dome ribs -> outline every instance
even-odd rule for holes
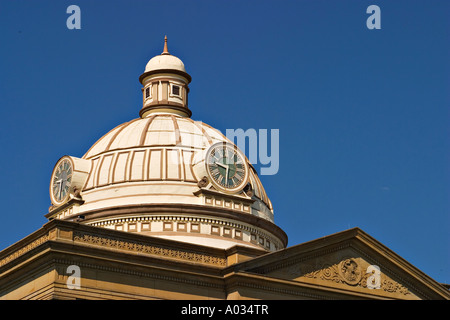
[[[200,129],[202,133],[207,139],[209,144],[212,145],[213,143],[213,141],[209,134],[207,133],[203,126],[201,126],[197,123],[198,122],[193,120],[189,118],[187,119],[192,122],[196,127]]]
[[[142,134],[140,140],[140,146],[144,146],[146,137],[148,132],[149,127],[156,116],[157,115],[152,115],[154,116],[149,117],[149,119],[148,119],[144,129],[142,132]]]
[[[171,118],[173,122],[174,128],[175,137],[176,145],[181,145],[181,139],[180,130],[176,119],[174,115],[171,115]]]
[[[112,144],[117,137],[120,133],[121,132],[132,123],[140,119],[138,118],[133,120],[132,120],[128,122],[124,125],[118,130],[115,132],[113,136],[108,143],[108,144],[105,149],[105,151],[109,151]]]
[[[84,154],[82,158],[85,159],[93,158],[92,157],[92,155],[90,155],[91,151],[102,141],[107,137],[113,132],[116,130],[121,130],[120,128],[127,125],[128,122],[126,122],[112,129],[105,134],[90,147],[88,151]]]

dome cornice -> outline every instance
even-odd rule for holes
[[[171,102],[169,101],[165,101],[167,105],[163,105],[159,104],[153,106],[151,105],[144,107],[140,110],[139,115],[141,118],[145,118],[147,114],[151,113],[152,111],[159,112],[163,113],[165,111],[163,110],[170,111],[170,113],[180,113],[190,118],[192,115],[192,111],[176,103]]]
[[[172,69],[156,69],[158,70],[154,70],[148,71],[143,73],[139,78],[140,83],[143,84],[144,79],[148,77],[149,76],[157,74],[175,74],[179,75],[183,77],[187,80],[187,83],[190,83],[192,81],[192,77],[187,73],[180,70]]]

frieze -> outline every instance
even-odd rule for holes
[[[144,223],[163,222],[173,222],[198,223],[206,225],[216,224],[225,227],[238,229],[242,231],[244,230],[257,235],[260,237],[265,239],[272,244],[274,249],[282,248],[283,244],[275,237],[274,237],[269,233],[264,232],[260,229],[250,225],[237,223],[236,222],[219,219],[197,217],[175,216],[170,215],[166,216],[138,217],[123,217],[87,223],[89,226],[101,227],[105,228],[118,225],[124,225],[122,231],[128,231],[124,224],[135,223],[140,224]],[[202,233],[208,236],[211,233]],[[181,231],[177,230],[177,232],[184,232],[186,231]],[[139,226],[136,230],[140,230]],[[188,231],[188,228],[184,229]]]
[[[81,268],[86,268],[90,269],[106,271],[131,275],[142,277],[145,277],[163,280],[173,281],[185,284],[208,287],[215,288],[222,288],[221,284],[209,281],[203,281],[191,279],[183,277],[176,277],[165,274],[159,274],[151,272],[145,272],[127,269],[126,268],[116,267],[107,266],[99,264],[92,264],[78,261],[74,261],[61,259],[54,259],[53,261],[56,265],[57,276],[58,280],[65,283],[68,277],[67,270],[67,266],[73,265],[77,265]]]
[[[188,260],[188,261],[202,263],[215,265],[223,267],[227,262],[225,258],[204,254],[202,253],[170,248],[166,247],[144,244],[136,242],[113,239],[108,237],[84,233],[76,232],[74,235],[74,241],[104,247],[136,252],[138,252],[166,257],[175,259]]]
[[[16,259],[22,255],[28,252],[49,240],[49,236],[48,235],[44,235],[22,247],[6,257],[1,260],[0,261],[0,266],[2,266]]]

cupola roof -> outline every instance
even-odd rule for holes
[[[184,64],[181,59],[175,56],[170,54],[168,50],[167,40],[167,36],[165,36],[165,40],[164,49],[162,53],[150,59],[146,65],[144,73],[140,77],[141,84],[145,77],[157,73],[176,73],[182,75],[188,80],[188,84],[191,80],[191,77],[186,71]]]

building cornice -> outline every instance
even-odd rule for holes
[[[183,77],[187,80],[187,83],[190,83],[192,81],[192,77],[187,73],[180,70],[172,69],[160,69],[156,70],[145,72],[141,75],[140,74],[139,80],[142,85],[143,83],[145,78],[146,78],[149,76],[156,74],[177,74]]]

